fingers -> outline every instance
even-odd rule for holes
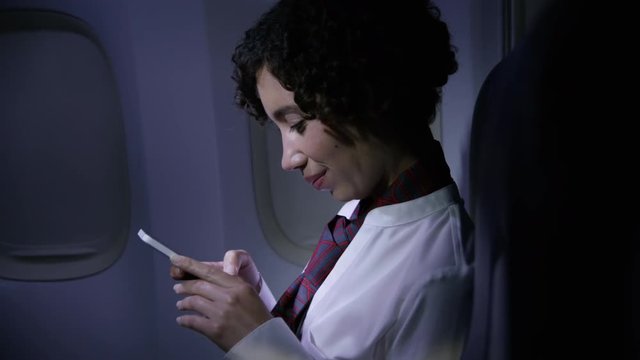
[[[196,331],[206,336],[226,351],[260,325],[271,318],[271,314],[256,292],[245,282],[238,277],[229,275],[215,268],[221,274],[236,280],[235,285],[228,287],[220,286],[204,280],[194,280],[182,282],[174,286],[175,293],[186,296],[175,304],[178,309],[189,313],[179,316],[176,320],[179,325]]]
[[[191,329],[204,335],[226,351],[260,325],[271,318],[271,314],[260,298],[255,288],[247,280],[259,275],[251,258],[244,250],[234,250],[226,253],[223,262],[210,263],[200,262],[188,257],[177,255],[171,257],[172,267],[171,272],[172,276],[184,279],[185,274],[194,274],[198,279],[182,281],[174,285],[173,290],[184,298],[176,303],[177,309],[189,313],[179,316],[176,320],[179,325]]]
[[[176,322],[181,326],[194,330],[201,331],[209,326],[207,318],[197,315],[183,315],[176,318]]]
[[[209,318],[198,315],[183,315],[176,318],[176,322],[182,327],[196,331],[200,333],[216,343],[223,351],[227,351],[242,338],[236,335],[234,329],[227,324],[215,322],[212,322]]]
[[[197,277],[192,274],[189,273],[173,265],[170,268],[170,276],[175,280],[190,280],[197,279]],[[221,270],[222,270],[222,262],[202,262],[205,264],[213,266]]]
[[[230,250],[225,253],[223,261],[223,271],[228,274],[233,275],[238,275],[240,269],[246,266],[252,262],[251,258],[247,252],[243,250]]]
[[[191,274],[197,278],[202,279],[221,286],[228,286],[232,284],[234,278],[230,276],[221,270],[219,264],[200,262],[188,257],[179,255],[173,255],[170,259],[174,266],[184,273],[188,273]],[[172,269],[172,275],[174,272]]]
[[[225,253],[223,261],[223,271],[230,275],[237,275],[239,271],[240,267],[240,259],[236,251],[230,250]]]
[[[190,280],[174,285],[173,290],[179,295],[196,295],[209,300],[214,301],[218,299],[218,294],[223,294],[219,286],[207,281],[199,280]]]
[[[196,295],[192,295],[184,298],[176,303],[177,309],[181,311],[193,311],[203,316],[209,318],[214,314],[209,314],[210,310],[215,308],[213,301],[201,296]]]
[[[173,279],[177,280],[181,279],[184,274],[181,269],[178,268],[172,265],[170,268],[170,275]]]
[[[195,313],[181,315],[176,318],[176,321],[180,326],[197,331],[212,339],[220,339],[224,337],[223,327],[220,321],[213,313],[209,314],[205,313],[212,311],[215,309],[212,302],[197,296],[192,296],[177,302],[176,307],[181,311],[190,311]]]
[[[228,274],[240,276],[243,280],[252,285],[257,292],[259,292],[261,287],[261,277],[259,272],[249,253],[244,250],[230,250],[225,253],[223,264],[223,271]]]
[[[191,274],[187,273],[181,269],[177,267],[173,266],[171,266],[170,271],[170,275],[173,279],[178,280],[184,280],[195,279],[196,277]]]

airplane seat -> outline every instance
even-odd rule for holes
[[[612,79],[620,75],[614,65],[621,50],[614,45],[619,35],[609,21],[612,17],[602,12],[602,8],[583,1],[562,0],[551,2],[525,37],[488,75],[477,98],[472,125],[469,156],[470,210],[475,222],[475,245],[476,273],[471,327],[463,360],[487,360],[576,358],[583,354],[598,357],[599,350],[607,358],[627,358],[612,355],[623,350],[622,326],[613,324],[612,312],[624,303],[613,283],[624,277],[623,272],[611,274],[606,262],[623,265],[637,264],[638,220],[626,211],[624,203],[635,200],[637,183],[623,169],[637,163],[626,147],[634,143],[624,139],[629,122],[622,124],[614,114],[618,104]],[[618,342],[611,344],[604,340],[614,333]],[[628,259],[624,253],[629,243],[634,250]],[[632,293],[637,300],[637,284]]]
[[[0,12],[0,278],[23,281],[50,281],[74,279],[93,275],[111,266],[122,254],[128,237],[130,217],[129,179],[123,116],[115,80],[109,60],[98,38],[89,26],[78,18],[54,11],[27,9],[5,9]]]

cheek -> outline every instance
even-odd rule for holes
[[[317,161],[329,163],[339,160],[346,148],[343,146],[335,139],[325,132],[324,126],[323,126],[318,122],[308,127],[303,138],[301,138],[301,147],[304,148],[308,156]]]
[[[342,169],[342,171],[350,169],[354,164],[354,158],[352,153],[349,148],[341,145],[332,139],[331,140],[318,146],[317,149],[323,158],[326,163],[333,167],[337,167]]]

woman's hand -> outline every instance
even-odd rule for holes
[[[251,257],[245,250],[230,250],[225,253],[223,261],[213,262],[201,262],[214,267],[231,275],[237,275],[253,286],[256,292],[260,293],[262,281],[261,275],[258,271],[256,266]],[[170,271],[170,276],[176,280],[188,280],[195,279],[196,277],[175,266],[171,266]]]
[[[223,262],[204,263],[181,255],[170,258],[174,266],[171,271],[172,277],[179,279],[187,278],[187,273],[198,279],[184,281],[174,286],[175,293],[186,296],[177,303],[178,310],[191,311],[194,313],[178,317],[177,321],[181,326],[192,329],[206,336],[218,345],[222,350],[227,351],[234,345],[260,325],[271,318],[271,314],[259,297],[257,288],[261,281],[255,265],[247,253],[240,250],[226,252]]]

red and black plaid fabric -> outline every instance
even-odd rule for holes
[[[336,215],[325,227],[311,259],[304,270],[289,287],[281,297],[272,311],[272,315],[282,317],[293,331],[297,332],[302,316],[316,291],[332,269],[334,265],[355,235],[365,216],[348,219],[343,216]],[[359,211],[356,208],[355,214]]]
[[[308,264],[303,271],[289,287],[277,302],[271,312],[274,317],[282,317],[295,334],[300,335],[300,326],[312,297],[333,268],[338,259],[354,237],[364,221],[366,214],[373,208],[411,200],[428,194],[453,182],[439,145],[435,142],[437,149],[431,162],[417,162],[411,167],[403,172],[381,196],[366,199],[361,201],[354,211],[350,219],[337,215],[328,223],[324,230]]]

